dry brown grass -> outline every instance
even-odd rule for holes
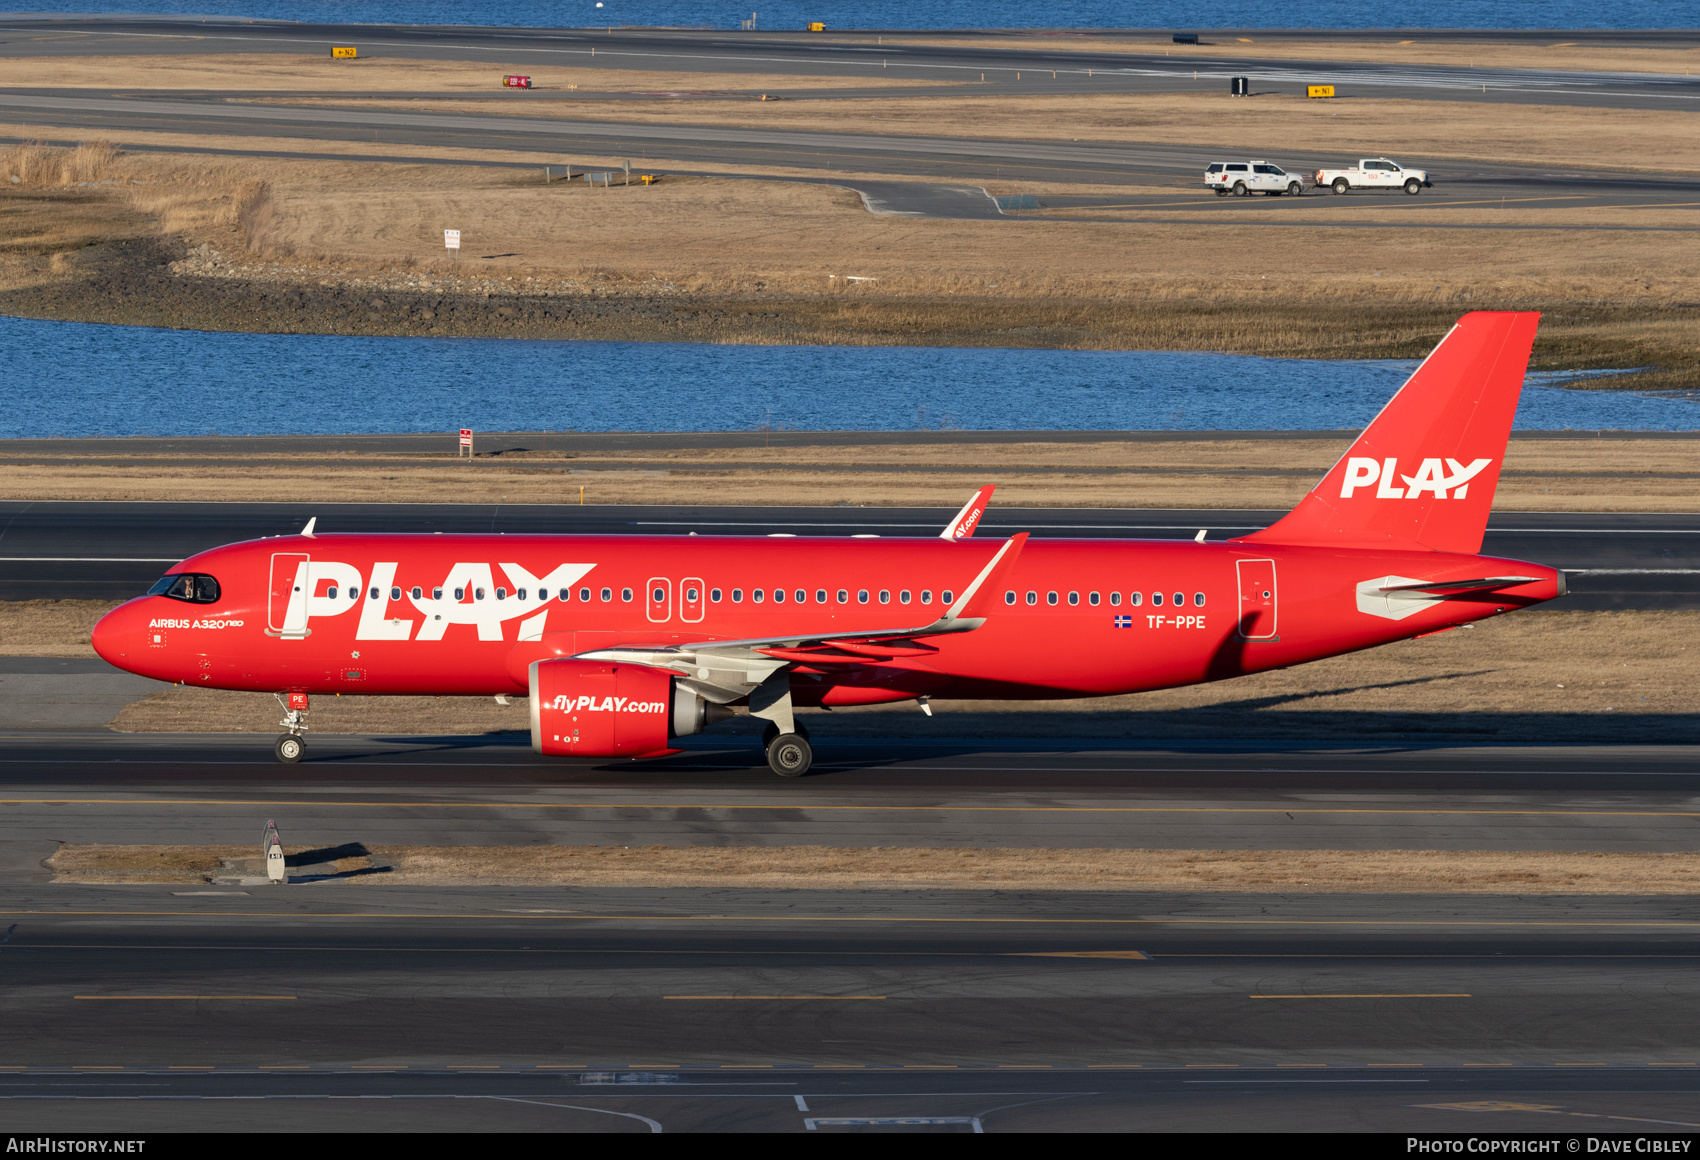
[[[97,620],[121,602],[108,600],[30,600],[0,602],[0,656],[93,657],[95,653],[89,643],[91,631]]]
[[[94,241],[163,235],[175,246],[205,242],[225,256],[215,270],[196,268],[192,276],[455,294],[625,295],[710,303],[727,300],[727,318],[692,331],[572,332],[579,337],[672,337],[710,341],[989,344],[1089,348],[1202,349],[1301,357],[1407,356],[1423,352],[1459,312],[1480,307],[1549,310],[1536,350],[1537,367],[1657,366],[1663,368],[1633,386],[1690,386],[1700,374],[1700,275],[1668,235],[1651,231],[1433,230],[1398,224],[1382,229],[1259,225],[1276,210],[1256,205],[1230,226],[1201,213],[1194,222],[934,221],[870,215],[842,188],[742,181],[681,180],[611,191],[541,183],[534,174],[439,166],[121,155],[111,164],[130,184],[95,188],[0,186],[0,224],[12,246],[0,245],[0,291],[69,285],[84,267],[77,251]],[[1631,224],[1684,210],[1552,211],[1541,205],[1492,210],[1462,206],[1435,212],[1537,226],[1579,215],[1593,225]],[[1398,222],[1402,202],[1361,200],[1344,220]],[[250,310],[181,323],[267,329],[271,314]],[[449,270],[439,243],[448,224],[464,229],[470,259]],[[1270,272],[1223,282],[1224,268]],[[772,304],[770,312],[743,319],[753,300]],[[849,274],[878,279],[843,290]],[[1306,202],[1303,215],[1334,213]]]
[[[1505,852],[1410,850],[1276,850],[1272,851],[958,848],[700,847],[436,847],[375,845],[367,858],[336,863],[338,871],[390,868],[353,879],[361,883],[400,886],[556,886],[645,888],[1095,890],[1123,892],[1413,894],[1688,895],[1700,887],[1700,855],[1691,853]],[[221,872],[227,860],[253,857],[252,847],[65,845],[46,862],[60,883],[195,883]]]
[[[1691,693],[1700,677],[1700,612],[1533,612],[1501,617],[1447,633],[1234,680],[1125,696],[1053,702],[933,701],[934,717],[920,715],[912,703],[806,715],[820,745],[838,737],[1041,737],[1146,740],[1178,738],[1384,742],[1414,738],[1467,742],[1697,742],[1700,728]],[[310,718],[316,733],[437,734],[525,731],[529,725],[520,699],[507,708],[479,698],[318,697]],[[276,732],[280,711],[270,695],[175,687],[126,706],[112,726],[130,732]],[[749,723],[739,720],[720,729],[739,733]]]
[[[975,487],[996,482],[998,507],[1291,508],[1344,450],[1345,440],[1272,441],[1251,438],[1230,441],[989,444],[743,448],[702,451],[599,452],[579,458],[533,451],[461,463],[448,456],[395,456],[380,467],[336,455],[205,458],[193,473],[141,456],[89,464],[67,455],[62,463],[0,464],[0,499],[146,500],[168,493],[184,500],[266,500],[283,491],[306,502],[574,502],[583,486],[588,504],[644,503],[786,505],[954,506]],[[1495,508],[1510,511],[1693,511],[1700,465],[1700,440],[1518,440],[1510,443]]]

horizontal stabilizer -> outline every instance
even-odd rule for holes
[[[1415,582],[1384,585],[1380,590],[1389,593],[1408,592],[1412,593],[1443,594],[1449,592],[1492,590],[1539,582],[1546,578],[1542,577],[1508,576],[1433,582]]]

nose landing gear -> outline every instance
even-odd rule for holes
[[[300,762],[305,750],[305,741],[301,735],[308,730],[306,715],[309,705],[308,695],[303,693],[291,693],[275,695],[285,711],[284,719],[279,724],[287,731],[275,741],[274,751],[277,758],[281,763],[292,764]]]

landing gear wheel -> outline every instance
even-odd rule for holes
[[[1404,185],[1404,190],[1406,194],[1414,196],[1419,194],[1421,190],[1421,183],[1415,179],[1409,179]]]
[[[812,764],[812,748],[804,736],[793,733],[778,734],[766,747],[766,758],[771,771],[783,777],[798,777],[807,772]]]
[[[1343,178],[1337,178],[1332,185],[1332,190],[1335,195],[1344,195],[1348,193],[1350,186],[1347,180]]]
[[[771,744],[780,734],[779,725],[769,721],[764,729],[762,742],[764,749]],[[806,740],[811,736],[807,727],[802,722],[798,721],[794,723],[794,732]]]
[[[1297,181],[1289,184],[1286,192],[1293,196],[1302,196],[1303,192],[1303,185]]]
[[[304,753],[304,741],[301,737],[291,734],[285,734],[278,738],[274,747],[277,759],[281,762],[291,764],[299,762]]]
[[[1245,183],[1239,182],[1233,186],[1233,194],[1237,197],[1245,197],[1249,196],[1249,190]]]

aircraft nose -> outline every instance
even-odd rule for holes
[[[132,601],[113,610],[101,618],[91,631],[90,642],[97,654],[109,663],[121,668],[132,669],[138,656],[146,623],[145,614],[136,605],[142,602]]]

